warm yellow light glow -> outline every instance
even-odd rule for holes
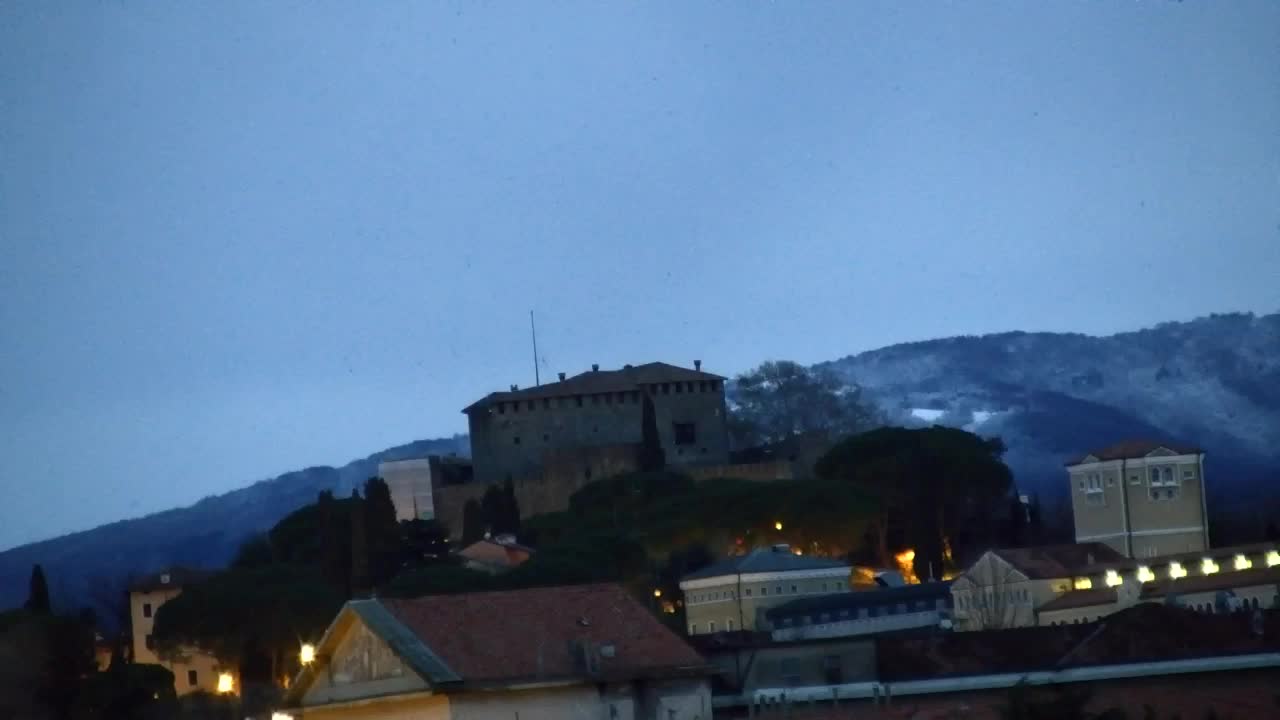
[[[307,643],[303,643],[300,648],[299,658],[302,665],[309,665],[315,661],[315,649],[314,645]]]
[[[1155,580],[1155,575],[1149,567],[1145,566],[1138,566],[1137,578],[1140,583],[1147,583]]]
[[[1091,579],[1087,577],[1076,578],[1073,584],[1075,590],[1086,590],[1092,588],[1092,584]]]
[[[293,716],[288,714],[276,711],[271,714],[271,720],[294,720]]]
[[[1115,570],[1106,570],[1105,584],[1109,587],[1114,587],[1122,584],[1123,580],[1119,573]]]
[[[915,572],[914,566],[914,562],[916,555],[914,549],[909,548],[899,552],[894,555],[895,564],[899,572],[907,584],[918,584],[920,581]]]
[[[783,529],[783,523],[780,521],[775,521],[774,525],[775,529],[775,530],[780,531]]]
[[[1243,554],[1237,554],[1234,559],[1234,570],[1244,570],[1252,568],[1252,562],[1248,557]]]
[[[653,591],[653,595],[655,598],[659,598],[662,596],[662,592],[660,588],[655,588]]]
[[[221,694],[226,694],[234,691],[234,679],[230,673],[221,673],[218,677],[216,691]]]
[[[1175,561],[1171,561],[1169,565],[1169,577],[1172,579],[1177,579],[1187,576],[1187,570],[1179,563]]]
[[[1266,563],[1267,567],[1272,567],[1280,565],[1280,551],[1273,550],[1266,553]]]
[[[1202,574],[1207,575],[1213,574],[1218,572],[1220,568],[1218,564],[1211,558],[1206,557],[1202,560],[1201,569]]]
[[[802,549],[797,547],[798,548],[793,548],[793,550],[792,551],[794,555],[799,556],[803,555],[803,551]]]

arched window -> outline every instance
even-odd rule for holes
[[[1158,484],[1160,480],[1159,469],[1157,468],[1151,468],[1149,472],[1150,478],[1150,482],[1153,484]]]
[[[1166,467],[1162,470],[1163,474],[1163,479],[1166,484],[1172,484],[1174,480],[1174,477],[1172,468]]]

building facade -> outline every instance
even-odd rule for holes
[[[175,568],[135,580],[130,586],[130,608],[133,663],[161,665],[173,673],[175,690],[179,696],[196,691],[215,692],[218,688],[219,676],[226,672],[235,677],[234,669],[225,667],[213,656],[195,649],[186,650],[171,656],[158,654],[152,636],[156,613],[163,604],[181,594],[183,586],[203,579],[207,574],[183,568]]]
[[[794,600],[764,612],[773,641],[801,641],[875,634],[922,628],[937,628],[950,629],[952,597],[949,580],[899,586]]]
[[[1178,553],[1203,551],[1209,547],[1203,452],[1194,448],[1144,441],[1130,441],[1089,453],[1067,466],[1077,542],[1103,542],[1130,558],[1149,558]]]
[[[299,720],[389,718],[448,720],[688,720],[712,717],[709,677],[713,667],[618,585],[585,585],[502,592],[423,597],[410,600],[375,599],[348,602],[316,645],[316,662],[290,683],[284,714]]]
[[[779,544],[724,561],[685,576],[680,582],[690,636],[722,632],[751,631],[766,628],[765,611],[800,598],[850,592],[851,566],[839,561],[796,555],[788,545]]]
[[[549,453],[564,461],[568,449],[636,445],[641,442],[644,396],[652,400],[661,444],[671,467],[728,464],[728,440],[723,377],[702,371],[700,362],[696,360],[694,370],[661,363],[651,363],[604,372],[594,365],[591,371],[535,387],[492,393],[464,409],[468,417],[472,455],[476,480],[485,483],[541,479]],[[584,476],[592,473],[588,463],[582,469]]]

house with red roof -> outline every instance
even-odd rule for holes
[[[645,606],[618,585],[599,584],[401,599],[373,599],[348,601],[315,646],[315,661],[305,667],[289,688],[284,713],[296,719],[425,718],[444,720],[563,720],[608,718],[622,720],[710,720],[710,666],[691,646],[661,623]]]

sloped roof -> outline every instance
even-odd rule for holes
[[[563,381],[551,382],[537,386],[511,391],[491,393],[463,409],[464,413],[498,402],[502,402],[615,392],[632,391],[643,385],[671,382],[724,381],[724,377],[710,373],[676,366],[660,362],[653,362],[614,370],[589,371],[570,377]]]
[[[855,592],[845,592],[814,597],[797,599],[769,609],[765,614],[769,619],[809,615],[816,612],[826,612],[856,609],[902,602],[913,602],[917,600],[925,600],[950,599],[950,581],[941,581]]]
[[[706,672],[705,660],[619,585],[597,584],[377,601],[385,610],[467,684],[500,685],[523,681],[586,678],[585,671],[572,655],[572,644],[583,640],[595,647],[612,645],[612,655],[600,653],[600,672],[591,679],[625,680]]]
[[[776,550],[772,548],[758,548],[745,555],[733,557],[684,576],[681,581],[691,580],[743,573],[762,573],[845,568],[851,568],[846,562],[810,556],[795,555],[788,550]]]
[[[1272,584],[1280,584],[1280,565],[1271,567],[1256,567],[1245,570],[1234,570],[1224,567],[1219,572],[1209,575],[1197,574],[1198,568],[1189,567],[1189,575],[1176,580],[1164,579],[1144,585],[1141,597],[1145,599],[1162,597],[1172,594],[1180,594],[1226,590]]]
[[[1050,600],[1037,608],[1038,612],[1047,612],[1110,604],[1117,602],[1117,593],[1114,588],[1093,588],[1085,590],[1072,590]]]
[[[507,568],[513,568],[528,560],[531,555],[535,553],[534,549],[515,543],[504,543],[491,539],[481,539],[458,551],[457,555],[472,561]]]
[[[1101,449],[1091,451],[1068,462],[1067,466],[1080,464],[1087,458],[1091,456],[1101,461],[1144,458],[1161,447],[1179,454],[1197,454],[1203,451],[1193,446],[1176,443],[1161,442],[1143,439],[1132,439],[1117,443]]]
[[[1085,570],[1096,564],[1127,561],[1126,557],[1106,544],[1095,542],[1041,546],[1024,548],[998,549],[992,551],[1030,579],[1042,579],[1061,578],[1084,574]]]
[[[203,581],[212,575],[212,571],[180,566],[176,566],[169,569],[137,578],[130,582],[129,586],[130,592],[145,592],[178,589]]]

